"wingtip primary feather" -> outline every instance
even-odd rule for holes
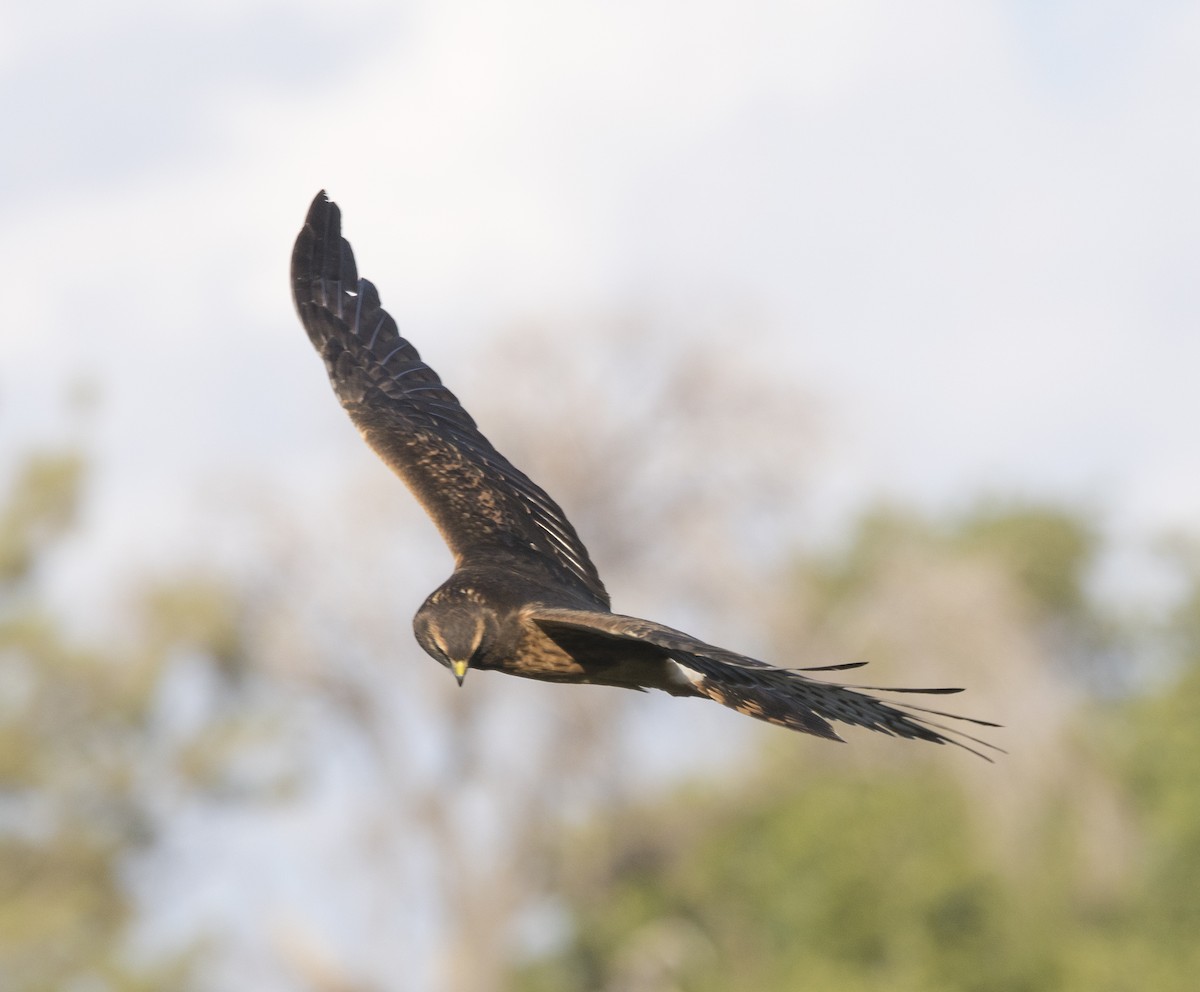
[[[331,208],[337,209],[336,203],[330,199],[325,190],[321,189],[312,200],[306,216],[306,225],[312,227],[315,232],[318,228],[318,218]]]

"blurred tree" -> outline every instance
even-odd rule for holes
[[[420,652],[411,639],[410,615],[437,581],[446,550],[398,484],[364,452],[373,473],[370,484],[349,483],[328,499],[306,523],[279,511],[286,503],[258,479],[205,500],[207,542],[245,550],[236,582],[190,567],[144,581],[122,618],[122,636],[81,637],[71,620],[52,613],[39,574],[65,545],[83,474],[75,457],[36,457],[14,484],[0,519],[0,579],[5,594],[0,662],[0,782],[5,798],[0,875],[20,891],[1,908],[0,986],[23,990],[80,981],[222,988],[222,976],[245,974],[248,960],[282,989],[391,989],[402,972],[409,987],[481,992],[499,988],[514,948],[541,941],[537,924],[558,885],[557,836],[563,823],[596,808],[619,809],[628,793],[637,751],[627,732],[635,695],[597,688],[572,690],[476,674],[463,692]],[[628,350],[572,348],[570,334],[536,346],[540,374],[553,369],[557,389],[536,395],[536,442],[510,403],[480,416],[497,443],[570,508],[611,584],[677,609],[719,602],[728,616],[740,611],[730,570],[750,570],[758,552],[743,540],[765,513],[787,513],[806,436],[792,391],[740,379],[705,351],[659,375],[652,353],[663,337],[633,325],[583,328],[595,339],[624,333]],[[345,821],[338,872],[308,858],[294,870],[316,892],[343,885],[364,917],[353,938],[331,934],[303,900],[265,909],[249,925],[198,916],[195,947],[166,962],[169,977],[132,965],[128,939],[166,903],[187,902],[186,879],[167,856],[183,825],[215,806],[288,799],[298,819],[329,801],[326,783],[349,774],[361,782]],[[57,899],[50,877],[21,875],[33,865],[67,866],[71,843],[89,855],[88,868],[69,871],[80,907]],[[496,381],[511,381],[531,354],[524,334],[506,338],[486,366]],[[786,427],[782,434],[750,428],[759,421]]]
[[[1156,988],[1162,976],[1200,974],[1200,946],[1194,937],[1200,930],[1200,791],[1197,787],[1196,757],[1200,752],[1200,639],[1200,571],[1192,568],[1189,587],[1164,637],[1176,650],[1171,676],[1161,681],[1155,692],[1128,705],[1107,707],[1104,741],[1113,769],[1124,785],[1122,799],[1128,820],[1133,821],[1133,848],[1129,859],[1138,867],[1129,900],[1106,908],[1106,932],[1100,942],[1111,965],[1129,976],[1130,988],[1138,964],[1146,968]]]
[[[998,560],[1030,609],[1040,636],[1053,647],[1053,655],[1065,675],[1096,692],[1116,694],[1127,692],[1136,684],[1137,668],[1132,663],[1131,626],[1111,602],[1102,608],[1092,602],[1087,585],[1100,550],[1099,533],[1091,521],[1078,513],[1059,507],[989,499],[950,527],[948,536],[961,550]]]
[[[965,550],[999,558],[1006,572],[1025,594],[1027,601],[1047,618],[1074,618],[1088,613],[1086,582],[1097,557],[1099,539],[1095,527],[1077,512],[1058,507],[1028,503],[987,500],[949,528],[949,539]]]
[[[144,695],[141,673],[109,672],[92,652],[70,645],[36,599],[33,573],[40,558],[60,541],[73,519],[83,473],[78,454],[33,455],[17,473],[0,513],[0,574],[6,595],[0,610],[0,781],[4,814],[0,847],[0,986],[17,990],[56,989],[84,976],[102,977],[120,987],[135,988],[145,976],[121,967],[111,951],[132,917],[132,907],[119,882],[121,848],[141,832],[139,811],[128,795],[127,766],[119,754],[125,744],[121,716],[138,708]]]
[[[149,590],[133,638],[126,644],[79,642],[47,606],[38,568],[69,536],[84,479],[83,461],[77,453],[31,455],[17,473],[0,510],[0,725],[0,987],[17,992],[82,987],[109,990],[182,989],[192,969],[192,956],[185,952],[165,960],[134,963],[127,943],[139,912],[125,877],[133,859],[153,846],[173,789],[209,790],[229,776],[223,743],[237,721],[228,715],[200,722],[189,732],[170,724],[163,707],[162,687],[185,654],[224,672],[241,650],[236,599],[218,583],[193,578]]]
[[[1182,662],[1180,680],[1147,698],[1093,704],[1080,722],[1067,694],[1053,734],[1031,733],[1027,713],[993,714],[1016,724],[1008,736],[1015,753],[992,769],[931,750],[877,749],[856,738],[854,752],[820,751],[770,739],[769,760],[741,785],[707,783],[582,828],[569,841],[562,907],[566,946],[513,972],[511,988],[533,992],[561,988],[633,992],[823,989],[1002,990],[1188,989],[1194,982],[1200,851],[1193,756],[1200,747],[1200,668],[1194,655]],[[1035,674],[1057,668],[1043,620],[1077,619],[1099,610],[1086,599],[1088,525],[1059,509],[989,507],[948,527],[892,511],[869,514],[844,556],[800,563],[792,589],[803,609],[783,614],[782,639],[789,642],[788,623],[808,622],[838,661],[847,644],[889,645],[906,670],[917,652],[971,648],[984,652],[964,680],[993,665],[1020,682],[1007,698],[1018,702],[1051,683]],[[1014,803],[1022,806],[1019,856],[997,857],[995,823]],[[1180,627],[1191,625],[1198,586],[1181,612]],[[1033,770],[1038,764],[1054,768],[1043,788]],[[1049,715],[1042,702],[1026,706],[1038,721]],[[877,624],[896,636],[874,640]]]
[[[936,522],[886,506],[871,510],[861,519],[849,548],[832,555],[798,562],[797,579],[805,585],[817,611],[838,610],[877,582],[888,561],[933,555],[946,559],[982,559],[997,566],[997,572],[1020,599],[1021,609],[1033,611],[1033,619],[1045,623],[1084,625],[1095,620],[1087,596],[1086,584],[1099,550],[1099,538],[1091,522],[1074,511],[1059,507],[988,499],[956,519]]]
[[[916,771],[884,778],[858,770],[805,768],[803,788],[779,785],[778,768],[720,799],[711,794],[628,818],[602,844],[585,834],[575,851],[580,867],[572,900],[575,941],[569,954],[550,964],[530,967],[518,989],[697,990],[874,989],[878,988],[1000,990],[1047,988],[1053,970],[1037,933],[1044,911],[1003,886],[975,843],[963,795],[949,777]]]
[[[1196,750],[1198,581],[1160,645],[1182,678],[1151,698],[1093,702],[1078,721],[1081,691],[1060,659],[1118,643],[1123,621],[1088,598],[1088,576],[1099,540],[1086,519],[1054,507],[990,503],[948,522],[885,509],[868,515],[843,551],[791,560],[797,468],[808,455],[807,411],[787,389],[745,379],[705,351],[657,376],[653,336],[631,325],[622,355],[509,340],[484,364],[499,381],[516,382],[530,353],[553,372],[557,389],[538,398],[537,432],[521,429],[522,411],[469,402],[496,443],[567,506],[623,608],[665,614],[702,610],[706,635],[801,665],[870,658],[872,682],[944,681],[952,669],[971,690],[963,709],[1010,724],[996,739],[1014,752],[994,767],[929,748],[860,736],[846,749],[763,728],[763,759],[739,764],[740,780],[710,780],[658,803],[640,799],[638,770],[667,737],[645,697],[610,689],[549,686],[481,674],[462,691],[411,642],[410,614],[450,565],[441,541],[391,477],[364,452],[370,476],[288,515],[270,485],[241,486],[204,525],[214,540],[234,526],[245,569],[236,582],[192,567],[142,582],[120,636],[89,636],[51,609],[45,580],[68,541],[84,471],[75,454],[35,456],[13,480],[0,519],[0,989],[224,989],[254,974],[280,990],[698,989],[1116,989],[1188,987],[1199,845],[1189,754]],[[129,949],[140,925],[191,895],[170,840],[197,812],[240,808],[244,828],[299,820],[341,806],[338,834],[323,820],[324,848],[282,854],[289,895],[248,917],[196,920],[193,944],[152,960]],[[698,706],[681,721],[715,719],[751,734],[734,715]],[[245,864],[238,894],[260,885],[258,864]],[[194,862],[230,839],[186,849]],[[688,752],[703,733],[673,739]]]
[[[25,583],[39,555],[60,538],[73,521],[77,509],[84,466],[81,456],[74,452],[33,454],[18,471],[0,513],[0,583],[10,595]]]

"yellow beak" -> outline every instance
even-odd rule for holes
[[[458,684],[461,686],[464,680],[468,667],[468,661],[453,660],[451,664],[452,671],[457,680]]]

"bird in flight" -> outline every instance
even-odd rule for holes
[[[405,483],[435,523],[456,559],[454,573],[418,608],[413,625],[418,644],[462,683],[470,669],[489,670],[553,682],[599,684],[711,699],[752,717],[828,739],[841,740],[831,722],[860,726],[898,737],[955,744],[986,758],[979,748],[994,748],[946,721],[998,725],[871,695],[875,692],[947,694],[959,689],[886,689],[833,683],[812,675],[861,667],[862,662],[801,669],[778,667],[710,644],[659,623],[611,612],[609,596],[579,536],[556,502],[493,447],[464,408],[398,329],[371,282],[358,276],[350,244],[342,237],[340,209],[321,191],[313,201],[294,248],[290,277],[298,314],[327,371],[336,396],[369,445]]]

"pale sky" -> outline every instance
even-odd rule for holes
[[[817,512],[835,524],[880,491],[936,508],[988,489],[1060,496],[1092,504],[1119,527],[1145,531],[1200,522],[1200,458],[1196,454],[1200,230],[1200,9],[1192,4],[837,2],[442,3],[321,5],[244,2],[162,5],[130,0],[109,5],[11,5],[0,51],[0,104],[9,135],[0,165],[0,261],[9,290],[0,381],[0,443],[5,453],[60,430],[66,385],[88,378],[102,397],[87,431],[101,468],[91,522],[123,544],[153,526],[165,537],[188,524],[196,481],[242,470],[305,480],[316,465],[356,464],[370,455],[353,449],[292,313],[285,277],[290,245],[311,195],[324,186],[341,205],[361,266],[426,357],[453,386],[482,342],[515,323],[563,314],[644,311],[686,341],[696,327],[729,324],[727,340],[819,402],[827,444],[813,496]]]

